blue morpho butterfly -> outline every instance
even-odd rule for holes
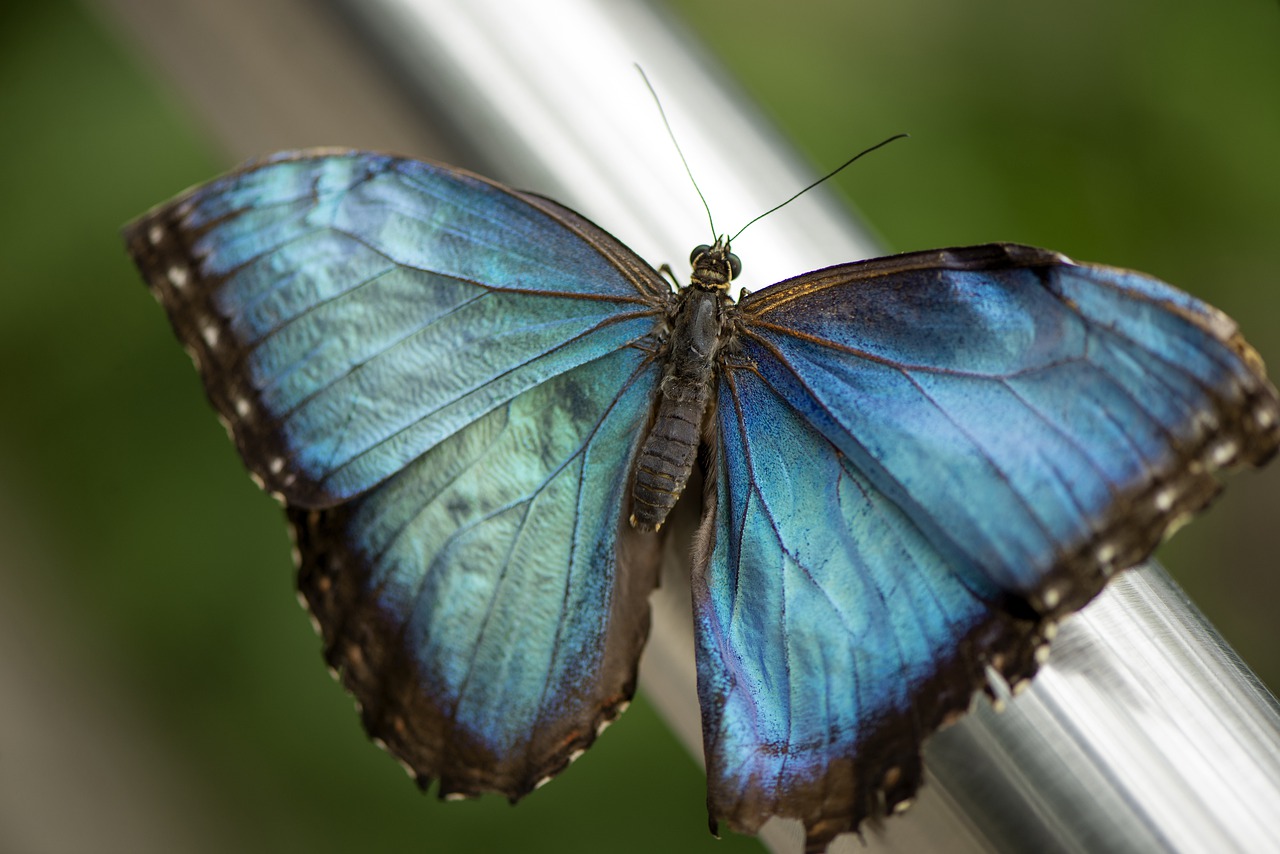
[[[299,549],[298,585],[322,632],[326,657],[358,700],[367,731],[443,797],[499,792],[515,800],[568,766],[632,698],[662,551],[660,526],[695,466],[706,478],[691,579],[711,818],[750,833],[774,815],[801,819],[812,851],[871,817],[904,808],[921,784],[921,741],[966,710],[994,671],[1016,689],[1034,675],[1058,620],[1088,602],[1116,572],[1143,560],[1174,526],[1214,497],[1217,470],[1266,461],[1280,445],[1280,403],[1257,355],[1227,316],[1168,285],[1135,272],[1076,263],[1053,251],[1003,244],[905,254],[811,271],[732,302],[725,292],[739,265],[725,238],[694,250],[692,283],[678,291],[615,238],[560,204],[445,166],[351,150],[282,153],[191,190],[127,226],[128,247],[189,353],[254,478],[284,503]]]

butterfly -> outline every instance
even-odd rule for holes
[[[282,502],[297,545],[298,587],[322,635],[326,659],[356,698],[368,733],[444,799],[498,792],[515,801],[564,769],[631,700],[670,512],[696,470],[704,481],[691,580],[711,823],[753,833],[773,815],[802,820],[811,852],[872,818],[905,809],[922,783],[922,741],[966,711],[995,673],[1017,691],[1043,663],[1056,626],[1217,494],[1219,472],[1268,461],[1280,446],[1280,402],[1258,356],[1223,313],[1142,273],[1075,262],[1055,252],[1008,243],[911,253],[812,271],[732,301],[726,291],[741,266],[726,237],[693,250],[691,284],[677,289],[615,238],[559,203],[448,166],[358,151],[311,150],[277,154],[186,192],[125,227],[128,249],[202,375],[206,391],[255,480]]]

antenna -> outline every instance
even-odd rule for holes
[[[657,93],[641,66],[636,62],[635,67],[652,96],[668,134],[680,158],[688,176],[704,206],[711,229],[712,238],[718,238],[710,208],[694,176],[669,122]]]
[[[861,151],[837,167],[794,194],[784,201],[753,218],[740,228],[728,240],[731,244],[752,224],[785,206],[807,192],[833,177],[862,157],[895,141],[909,137],[908,133],[898,133]],[[719,239],[709,205],[695,179],[670,123],[657,93],[641,66],[636,62],[635,67],[652,96],[668,134],[702,203],[707,214],[713,238]]]
[[[862,157],[897,140],[910,137],[908,133],[898,133],[858,153],[828,173],[802,189],[784,201],[760,214],[749,221],[736,232],[730,239],[731,243],[735,240],[752,224],[792,202],[800,196],[831,178]]]

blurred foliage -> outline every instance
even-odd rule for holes
[[[319,666],[318,642],[292,598],[286,533],[277,507],[250,484],[161,316],[122,253],[118,227],[146,208],[222,168],[177,99],[70,0],[5,6],[0,14],[0,169],[5,201],[0,216],[0,507],[41,551],[37,562],[0,552],[0,580],[84,650],[77,666],[110,668],[115,692],[136,702],[139,721],[176,764],[223,836],[243,850],[617,850],[759,850],[747,839],[716,844],[705,834],[702,774],[642,701],[564,777],[512,810],[497,798],[445,806],[420,796],[391,761],[368,745],[348,700]],[[898,130],[914,134],[842,175],[838,182],[895,250],[1002,239],[1050,246],[1078,257],[1144,269],[1207,298],[1237,317],[1259,350],[1280,362],[1280,308],[1273,255],[1280,226],[1280,7],[1236,0],[1213,4],[1130,0],[1052,5],[1009,0],[779,3],[739,0],[730,16],[709,0],[672,3],[816,164],[827,165]],[[1241,479],[1218,506],[1161,552],[1167,566],[1266,681],[1280,685],[1274,521],[1280,500],[1280,477],[1274,472]]]

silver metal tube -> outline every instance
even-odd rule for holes
[[[1049,662],[1031,688],[997,715],[982,702],[970,717],[932,739],[925,752],[931,778],[914,810],[866,833],[870,849],[880,851],[1280,850],[1280,709],[1160,569],[1150,566],[1127,574],[1062,629]],[[390,78],[358,108],[375,113],[404,140],[441,139],[422,130],[445,128],[444,139],[456,143],[452,159],[567,203],[607,228],[655,263],[685,259],[691,246],[714,236],[632,63],[646,67],[723,232],[776,203],[810,180],[810,175],[686,36],[649,6],[634,0],[540,0],[539,4],[481,0],[340,0],[341,14],[363,32],[368,46]],[[877,254],[848,214],[820,190],[758,224],[736,246],[745,259],[744,283],[753,289],[804,270]],[[687,588],[687,554],[672,553],[670,580],[654,599],[655,627],[642,667],[642,686],[695,756],[701,752]],[[774,821],[765,833],[775,851],[798,850],[800,828]],[[217,97],[216,75],[192,76],[213,91],[214,114],[234,115]],[[253,143],[287,137],[289,130],[267,124]],[[286,139],[282,144],[362,141],[351,133],[341,138]],[[286,16],[303,4],[283,0],[268,5]],[[307,87],[306,81],[285,80],[281,85]],[[112,0],[116,6],[158,5]]]

